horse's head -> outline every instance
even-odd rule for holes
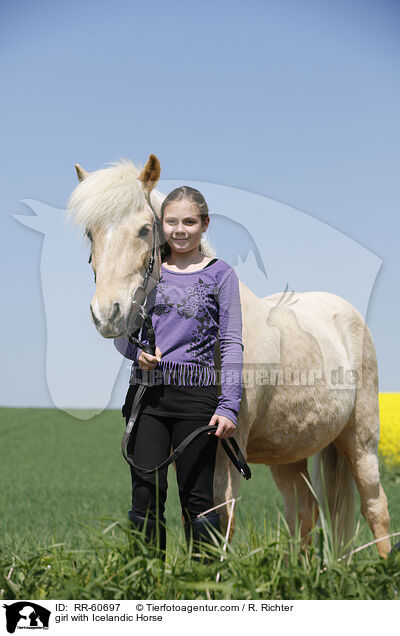
[[[157,184],[160,174],[160,162],[154,155],[150,155],[149,160],[140,172],[129,159],[113,163],[109,167],[89,173],[77,164],[76,169],[79,181],[68,202],[68,212],[75,222],[83,228],[90,243],[91,253],[90,261],[95,275],[96,289],[90,305],[92,319],[98,331],[103,337],[110,338],[118,337],[132,332],[137,316],[136,305],[131,303],[136,291],[143,281],[151,253],[153,241],[153,226],[156,221],[146,198]],[[165,196],[154,190],[151,200],[153,208],[159,219],[162,201]],[[156,261],[147,289],[148,293],[158,282],[160,263]],[[145,299],[137,293],[137,300],[141,303]]]

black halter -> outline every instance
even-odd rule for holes
[[[133,334],[128,334],[127,338],[132,343],[136,345],[147,353],[155,355],[155,335],[152,323],[151,318],[147,313],[144,306],[148,293],[147,289],[149,281],[153,271],[157,256],[157,238],[160,239],[161,229],[161,221],[154,210],[150,200],[150,194],[146,194],[146,199],[149,206],[153,213],[154,218],[154,222],[152,230],[152,249],[149,261],[143,280],[142,284],[137,287],[132,298],[132,305],[137,305],[137,312],[146,325],[149,341],[149,345],[138,340],[137,336],[142,326],[139,326]],[[142,290],[144,298],[143,305],[134,298],[139,290]]]

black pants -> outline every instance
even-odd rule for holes
[[[176,469],[181,507],[185,520],[191,519],[214,506],[213,491],[213,481],[218,438],[213,434],[203,433],[192,442],[176,460]],[[177,418],[139,412],[128,449],[134,463],[144,468],[153,468],[161,463],[170,455],[171,447],[175,449],[191,432],[209,423],[211,416],[200,418]],[[161,521],[165,521],[164,515],[167,492],[167,467],[150,474],[143,474],[130,466],[132,482],[132,511],[145,517],[148,512],[150,518],[158,517]]]

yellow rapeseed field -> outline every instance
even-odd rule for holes
[[[380,419],[380,434],[379,453],[388,465],[399,468],[400,466],[400,393],[379,393]]]

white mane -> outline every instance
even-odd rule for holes
[[[72,218],[74,223],[88,229],[94,227],[107,226],[110,222],[117,223],[134,210],[138,211],[145,207],[145,196],[141,184],[137,179],[142,169],[140,166],[136,167],[131,160],[123,159],[117,162],[112,162],[106,167],[88,174],[86,178],[80,182],[70,196],[67,206],[67,215]],[[159,208],[165,195],[153,189],[151,196],[152,203],[157,201],[157,208]]]

